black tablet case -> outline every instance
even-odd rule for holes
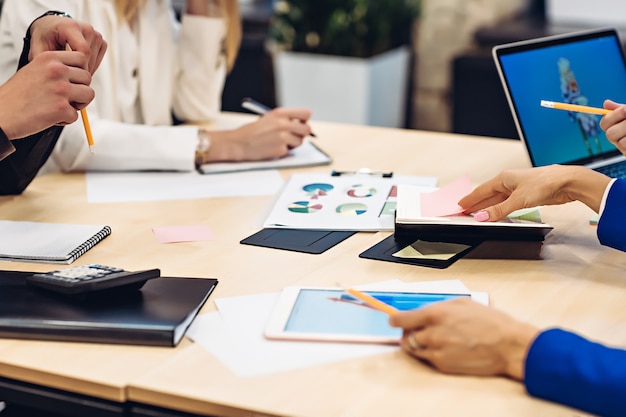
[[[351,231],[336,231],[296,229],[266,228],[240,241],[243,244],[286,250],[314,254],[320,254],[341,242],[356,233]]]
[[[532,238],[528,240],[508,240],[494,237],[494,240],[481,240],[480,238],[440,235],[439,239],[431,235],[417,237],[410,233],[399,238],[396,234],[390,236],[360,254],[359,257],[369,259],[437,268],[443,269],[448,267],[461,258],[472,259],[515,259],[534,260],[541,259],[541,252],[544,240],[542,234],[531,235],[538,238]],[[427,241],[467,244],[469,248],[446,260],[413,258],[401,258],[392,256],[392,254],[410,245],[420,238]]]
[[[182,338],[191,320],[205,303],[217,284],[217,279],[193,278],[173,278],[163,277],[150,280],[138,291],[112,293],[75,298],[50,292],[27,285],[24,279],[28,272],[0,271],[0,337],[8,338],[140,345],[163,346],[176,346]]]

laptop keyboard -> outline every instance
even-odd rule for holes
[[[595,168],[595,170],[608,176],[614,178],[626,178],[626,161],[622,161],[617,163],[601,167]]]

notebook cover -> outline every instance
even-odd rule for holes
[[[28,272],[0,271],[0,337],[6,338],[141,345],[176,347],[193,319],[219,282],[215,279],[162,277],[150,280],[138,291],[123,293],[74,298],[48,292],[28,285],[24,279]]]

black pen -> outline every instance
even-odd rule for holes
[[[244,98],[242,101],[241,106],[246,109],[256,114],[263,115],[267,113],[272,110],[271,108],[250,98]],[[317,137],[312,131],[309,136]]]

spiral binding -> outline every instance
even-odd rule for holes
[[[105,238],[111,234],[111,228],[108,226],[104,226],[102,230],[83,243],[73,250],[68,254],[68,261],[72,262],[92,248],[98,243]]]

